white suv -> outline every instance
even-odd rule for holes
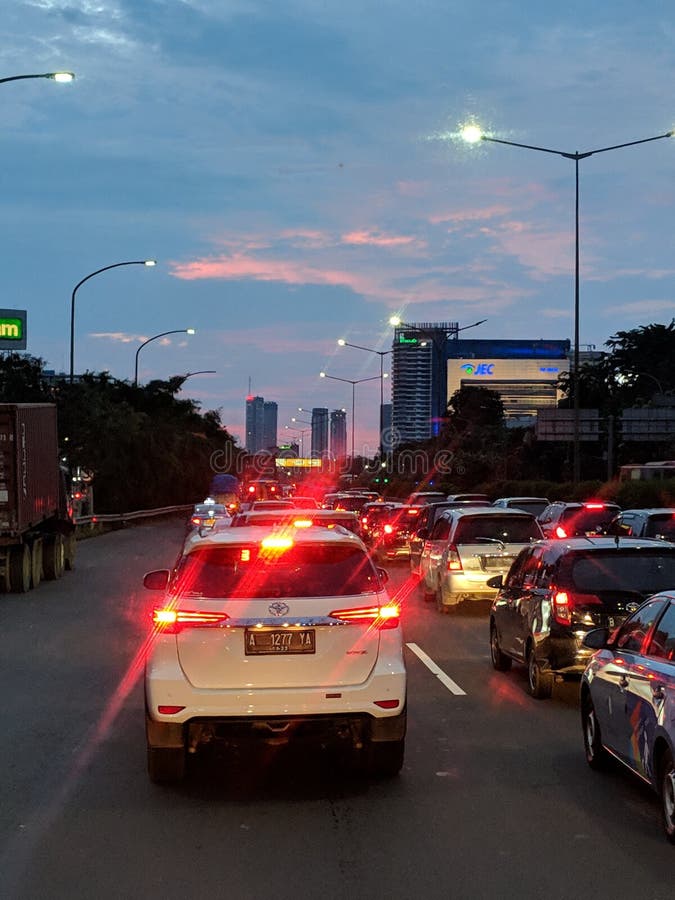
[[[374,566],[362,541],[344,529],[284,527],[271,531],[255,527],[243,527],[189,538],[173,571],[161,570],[146,574],[144,587],[163,592],[154,612],[155,631],[146,658],[145,687],[149,779],[158,782],[176,781],[184,776],[187,752],[195,752],[199,744],[222,740],[234,745],[252,739],[278,744],[305,737],[323,744],[345,745],[374,775],[394,776],[402,769],[406,724],[406,681],[399,608],[385,590],[386,573]]]

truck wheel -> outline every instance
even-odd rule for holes
[[[31,577],[32,587],[34,588],[39,585],[42,578],[43,562],[43,541],[39,539],[32,544],[31,551],[31,557],[32,561],[31,568]]]
[[[14,592],[24,593],[30,590],[31,584],[32,555],[29,546],[25,544],[18,547],[12,547],[10,555],[10,590]]]
[[[43,569],[45,580],[55,580],[63,576],[65,565],[65,550],[63,536],[58,533],[45,539],[43,551]]]

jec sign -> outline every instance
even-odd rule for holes
[[[16,310],[0,309],[0,350],[22,350],[26,349],[26,310]]]

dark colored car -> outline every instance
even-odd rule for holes
[[[387,515],[381,517],[370,533],[369,543],[377,558],[382,561],[388,560],[407,559],[409,554],[409,539],[411,534],[415,529],[422,506],[402,504],[392,508]]]
[[[492,663],[498,671],[508,671],[513,660],[527,664],[529,692],[538,699],[551,696],[555,676],[580,676],[592,653],[582,642],[587,632],[597,627],[616,628],[650,596],[675,585],[675,545],[647,539],[597,537],[539,541],[522,551],[515,560],[506,577],[497,576],[490,581],[499,590],[490,612],[490,647]]]
[[[331,528],[340,526],[360,537],[361,533],[359,518],[356,513],[350,511],[325,509],[283,509],[276,511],[269,510],[253,511],[243,511],[237,514],[232,520],[232,527],[259,526],[271,529],[280,526],[287,526],[291,528],[302,528],[316,526]]]
[[[565,538],[585,535],[590,536],[602,535],[607,533],[607,529],[613,519],[621,510],[617,504],[600,500],[590,500],[585,502],[571,502],[557,501],[550,504],[538,517],[542,530],[547,538]]]
[[[408,543],[409,547],[409,554],[410,570],[412,575],[421,575],[420,562],[425,542],[430,536],[433,526],[440,515],[447,510],[468,505],[489,506],[489,501],[445,501],[426,504],[420,510],[415,530],[411,532]]]
[[[360,520],[362,532],[362,539],[368,544],[372,543],[372,536],[382,520],[389,518],[393,510],[402,505],[400,502],[394,502],[379,501],[366,503],[360,511]]]
[[[550,502],[547,498],[526,496],[516,496],[514,497],[505,497],[494,500],[492,505],[501,508],[511,508],[520,509],[539,517],[550,504]]]
[[[408,505],[426,505],[432,503],[444,501],[446,497],[445,493],[441,491],[419,491],[411,494],[406,501]]]
[[[202,528],[212,528],[218,524],[229,524],[231,521],[231,514],[226,505],[212,502],[207,502],[196,504],[186,524],[186,530],[189,532],[195,529]]]
[[[607,628],[589,632],[584,641],[589,650],[597,650],[583,674],[580,695],[583,736],[586,759],[592,768],[600,769],[610,762],[609,755],[616,758],[657,791],[661,799],[664,830],[669,841],[675,844],[675,591],[670,590],[651,597],[612,634]]]
[[[612,520],[608,529],[608,533],[626,536],[643,537],[650,537],[668,541],[675,542],[675,508],[653,508],[649,509],[636,509],[624,510]]]

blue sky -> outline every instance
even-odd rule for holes
[[[573,331],[574,162],[556,156],[491,144],[469,147],[454,139],[460,124],[474,117],[496,137],[566,151],[584,151],[662,134],[674,127],[675,21],[662,2],[580,3],[441,0],[151,0],[13,0],[3,8],[0,77],[67,69],[78,76],[70,86],[37,79],[2,84],[0,223],[2,307],[28,309],[29,351],[58,370],[68,370],[70,297],[74,284],[93,270],[124,260],[158,258],[156,269],[128,265],[93,278],[77,292],[75,369],[108,370],[116,377],[132,378],[138,343],[163,331],[191,327],[198,333],[151,343],[140,355],[141,381],[212,368],[217,374],[192,377],[183,389],[206,409],[218,408],[228,429],[243,438],[247,389],[279,403],[280,433],[300,406],[350,407],[351,386],[318,378],[320,370],[352,380],[379,374],[378,356],[335,346],[339,338],[381,350],[391,346],[390,314],[412,321],[488,321],[470,334],[477,338],[572,338]],[[672,207],[675,196],[675,138],[595,156],[581,162],[581,343],[601,347],[611,334],[675,316]],[[357,441],[375,446],[379,387],[376,380],[357,387]]]

